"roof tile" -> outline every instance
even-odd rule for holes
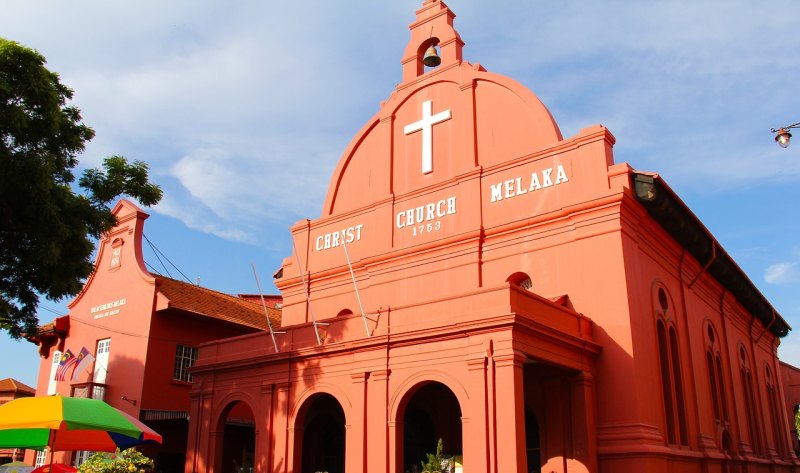
[[[26,393],[31,395],[35,395],[35,389],[19,381],[12,378],[8,378],[4,379],[0,379],[0,392],[11,392]]]
[[[262,306],[244,299],[159,275],[156,279],[157,290],[169,299],[168,307],[186,311],[212,318],[261,330],[267,330],[267,325]],[[268,308],[268,313],[273,327],[280,326],[281,310],[273,308]]]

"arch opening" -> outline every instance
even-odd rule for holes
[[[301,473],[325,472],[330,473],[345,473],[346,436],[344,411],[338,401],[332,396],[328,394],[319,394],[308,400],[308,405],[298,421],[300,442]]]
[[[225,410],[220,420],[221,425],[219,427],[222,432],[222,444],[216,471],[225,472],[246,472],[253,471],[255,455],[255,416],[249,405],[240,401],[234,401]]]
[[[539,471],[541,464],[541,447],[538,421],[535,415],[530,409],[526,409],[525,414],[525,426],[526,454],[528,471]]]
[[[401,471],[421,471],[421,464],[427,459],[427,455],[436,453],[438,440],[441,439],[443,447],[442,453],[444,457],[450,458],[457,463],[462,463],[463,444],[462,440],[461,407],[454,393],[444,384],[437,382],[428,382],[418,387],[410,396],[404,410],[400,413],[403,424],[402,446],[401,446],[403,466]]]

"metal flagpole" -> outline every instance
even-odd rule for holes
[[[315,334],[318,342],[318,345],[322,345],[322,341],[317,327],[318,324],[314,315],[311,304],[310,297],[310,293],[309,286],[305,278],[305,272],[301,264],[296,246],[293,237],[292,239],[293,248],[295,255],[296,261],[300,272],[303,284],[305,289],[305,293],[307,301],[308,309],[312,319],[312,323],[314,327]],[[327,324],[321,324],[324,325],[329,325]]]
[[[251,262],[251,264],[257,285],[262,305],[265,315],[274,347],[276,353],[280,352],[279,351],[274,334],[273,328],[271,322],[263,294],[259,279],[254,262]],[[284,331],[279,333],[285,333]]]
[[[347,248],[344,239],[342,241],[342,245],[344,249],[347,262],[354,287],[361,314],[365,327],[367,337],[371,337],[371,335],[362,303],[354,274],[353,268],[351,262]]]

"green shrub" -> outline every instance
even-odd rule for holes
[[[450,461],[442,456],[443,446],[443,442],[441,438],[437,441],[436,454],[427,453],[427,461],[421,462],[422,470],[423,472],[440,473],[444,470],[444,466],[448,464]]]
[[[119,449],[114,453],[98,452],[94,454],[78,468],[79,473],[146,473],[152,471],[154,464],[152,460],[136,450],[132,448],[121,451]]]

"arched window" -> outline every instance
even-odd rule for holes
[[[729,419],[726,395],[726,386],[722,364],[722,358],[720,352],[720,343],[712,322],[707,322],[705,337],[706,345],[706,358],[710,388],[714,410],[714,415],[717,425],[726,430],[729,425]]]
[[[786,418],[786,414],[780,407],[782,404],[779,399],[777,390],[773,378],[772,373],[768,365],[765,364],[765,374],[767,394],[769,403],[775,446],[777,452],[781,458],[787,458],[787,446],[785,440],[785,429],[789,427]]]
[[[668,444],[688,446],[688,437],[685,410],[678,339],[669,297],[664,287],[658,287],[655,306],[657,330],[657,341],[661,376],[667,438]]]
[[[353,312],[348,308],[346,308],[341,310],[337,313],[337,317],[345,317],[353,315]]]
[[[507,278],[507,281],[524,289],[528,291],[533,291],[533,286],[532,281],[529,275],[523,272],[516,272]]]
[[[763,455],[764,451],[763,442],[758,421],[761,417],[758,412],[755,397],[753,385],[753,379],[747,352],[744,346],[740,343],[739,347],[740,369],[742,387],[745,397],[749,431],[753,452],[758,455]]]

